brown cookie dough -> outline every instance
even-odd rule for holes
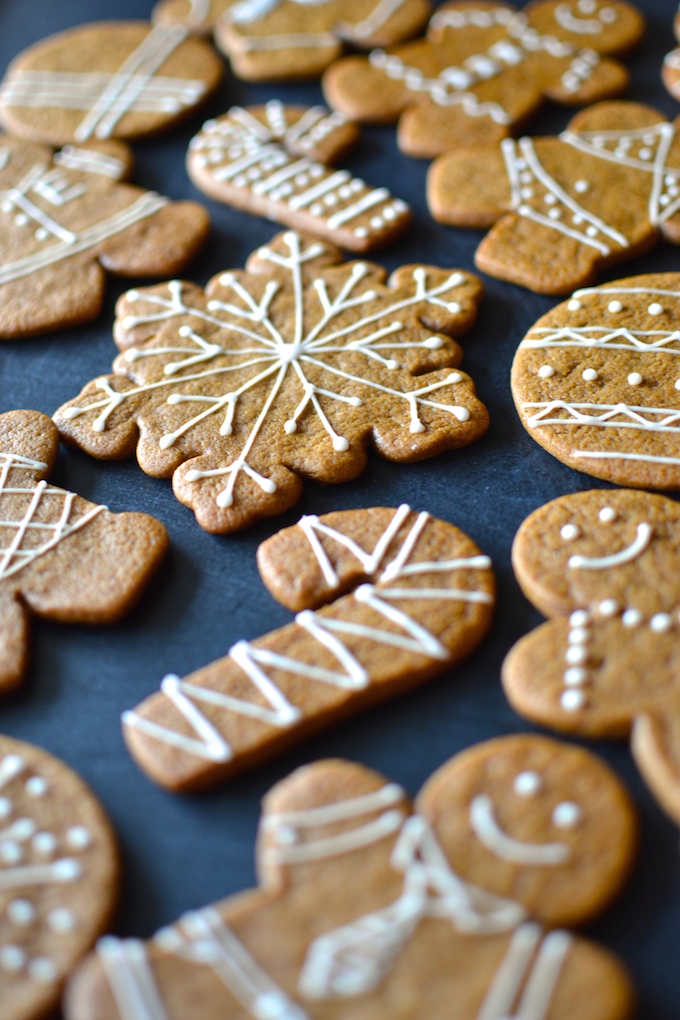
[[[472,327],[481,295],[481,283],[470,274],[420,265],[401,267],[388,278],[380,266],[364,262],[343,263],[336,247],[289,230],[250,256],[246,269],[219,273],[205,289],[178,281],[129,292],[118,303],[115,338],[123,353],[114,364],[114,374],[91,382],[78,397],[58,410],[55,419],[65,440],[103,459],[129,456],[136,450],[141,468],[153,476],[172,477],[175,496],[195,511],[199,524],[210,532],[227,533],[288,509],[300,498],[303,477],[330,483],[353,479],[365,469],[369,443],[388,459],[408,464],[472,442],[486,431],[489,417],[468,376],[454,368],[462,361],[462,350],[453,339]]]
[[[231,61],[233,71],[240,78],[252,81],[275,81],[317,77],[343,52],[345,43],[364,49],[374,46],[390,45],[411,37],[420,30],[431,12],[430,0],[312,0],[217,0],[161,0],[153,10],[153,20],[159,24],[184,26],[193,33],[204,36],[214,31],[216,44]]]
[[[18,55],[11,63],[0,87],[0,122],[6,130],[27,139],[58,145],[113,138],[133,140],[147,137],[175,126],[211,97],[220,83],[223,72],[222,63],[211,47],[201,40],[187,38],[187,31],[179,26],[153,26],[144,21],[110,21],[78,26],[40,41]]]
[[[258,562],[264,582],[278,601],[298,612],[294,622],[251,643],[239,640],[225,657],[182,679],[168,675],[157,693],[123,716],[125,740],[137,762],[156,782],[175,790],[190,790],[216,783],[260,762],[338,720],[428,680],[472,652],[489,628],[496,588],[489,560],[468,537],[452,525],[403,505],[396,510],[382,507],[303,517],[297,526],[281,531],[258,548]]]
[[[28,656],[30,615],[66,622],[97,624],[114,622],[132,607],[164,556],[169,541],[164,527],[156,518],[140,513],[117,514],[46,482],[58,451],[58,431],[49,418],[35,411],[13,411],[0,415],[0,693],[14,688],[22,681]]]
[[[114,834],[98,802],[80,777],[62,762],[38,747],[0,735],[0,1000],[3,1020],[43,1020],[57,1007],[63,981],[101,933],[109,927],[118,895],[119,863]]]
[[[301,230],[307,230],[352,251],[365,252],[390,243],[407,229],[412,220],[407,203],[393,197],[386,187],[374,188],[345,170],[338,170],[326,164],[339,158],[358,141],[359,129],[339,113],[331,113],[323,106],[309,107],[287,106],[273,99],[264,106],[244,108],[235,107],[222,117],[209,121],[191,141],[187,158],[187,171],[196,186],[214,199]]]
[[[476,266],[491,275],[517,283],[539,293],[562,294],[594,282],[598,274],[610,265],[631,259],[651,248],[661,239],[680,244],[680,141],[677,135],[678,122],[668,123],[658,111],[638,103],[622,102],[601,103],[576,115],[559,137],[505,139],[501,144],[459,150],[439,157],[429,170],[428,203],[434,218],[449,225],[492,228],[476,250]]]
[[[97,317],[103,304],[106,272],[122,276],[163,276],[181,271],[199,251],[207,237],[210,222],[205,208],[192,201],[171,202],[168,198],[122,182],[131,171],[131,154],[126,144],[110,141],[65,146],[56,153],[46,146],[0,135],[0,339],[17,339],[88,322]]]
[[[680,488],[680,367],[675,356],[680,350],[680,274],[668,273],[633,277],[578,291],[538,321],[520,344],[513,363],[511,381],[513,396],[521,421],[533,439],[564,463],[588,474],[621,484],[660,489]]]
[[[667,54],[664,60],[662,68],[662,79],[669,93],[676,99],[680,99],[680,49],[675,49]],[[676,39],[680,40],[680,11],[676,16],[674,22],[674,30]]]
[[[66,1020],[138,1020],[135,1003],[142,996],[151,1017],[192,1020],[199,1000],[202,1020],[245,1020],[268,1017],[284,1020],[450,1020],[455,1002],[455,1020],[490,1020],[522,1016],[548,1020],[631,1020],[632,989],[620,963],[600,946],[565,931],[544,932],[540,925],[581,924],[608,905],[628,877],[636,849],[636,820],[624,788],[604,764],[584,750],[541,737],[525,735],[490,740],[450,759],[426,784],[412,807],[403,789],[362,766],[335,760],[317,762],[295,772],[266,795],[258,842],[260,887],[187,915],[146,943],[105,939],[77,972],[66,995]]]
[[[545,97],[566,105],[582,105],[623,94],[629,81],[625,66],[610,57],[627,55],[641,39],[645,27],[641,14],[627,2],[588,0],[568,3],[544,0],[529,3],[521,12],[508,4],[474,0],[459,0],[439,7],[431,19],[427,37],[385,51],[377,49],[367,57],[354,56],[335,62],[324,75],[323,88],[328,103],[357,121],[385,123],[399,121],[398,140],[401,150],[412,156],[430,158],[452,149],[496,143],[524,126],[540,110]]]
[[[558,498],[533,513],[520,528],[513,547],[513,565],[524,592],[545,615],[555,617],[516,643],[502,667],[505,691],[514,708],[522,715],[546,726],[589,737],[624,737],[633,732],[633,747],[639,766],[663,807],[680,822],[680,641],[680,505],[664,497],[634,490],[594,490]]]

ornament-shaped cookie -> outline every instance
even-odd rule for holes
[[[361,48],[394,44],[415,35],[422,27],[431,12],[431,4],[425,0],[286,0],[161,0],[154,9],[153,18],[159,24],[181,26],[198,35],[206,35],[214,31],[216,44],[230,60],[234,73],[240,78],[251,81],[276,81],[317,77],[343,52],[346,43]]]
[[[272,100],[263,107],[232,108],[227,114],[206,123],[200,133],[192,139],[187,158],[187,171],[197,187],[214,199],[302,230],[310,231],[352,251],[363,252],[385,245],[400,235],[411,223],[411,213],[406,203],[393,197],[386,187],[373,188],[344,169],[338,170],[325,164],[342,156],[358,140],[359,130],[340,113],[331,113],[324,107],[297,107]]]
[[[109,141],[65,146],[56,153],[46,146],[0,135],[0,338],[20,338],[87,322],[97,317],[102,307],[106,271],[123,276],[161,276],[181,271],[202,247],[210,227],[206,209],[191,201],[172,202],[165,197],[122,182],[131,170],[131,155],[125,144]]]
[[[680,352],[680,274],[665,273],[630,278],[579,291],[539,320],[521,343],[514,358],[511,381],[513,396],[520,417],[530,436],[561,461],[583,472],[620,484],[662,489],[680,488],[680,371],[675,355]]]
[[[468,376],[457,370],[463,352],[452,339],[471,328],[481,296],[481,284],[471,274],[419,265],[402,267],[389,278],[379,266],[364,262],[342,263],[338,249],[308,236],[287,231],[250,256],[246,269],[217,274],[205,289],[179,281],[128,292],[118,303],[115,339],[124,352],[114,363],[114,375],[97,379],[54,415],[64,439],[103,459],[132,455],[135,449],[141,468],[153,476],[172,477],[175,496],[194,510],[201,526],[212,532],[228,532],[289,509],[300,498],[303,476],[330,483],[352,479],[364,471],[370,442],[387,458],[407,464],[470,443],[486,431],[489,417]]]
[[[157,693],[123,716],[125,739],[136,761],[156,782],[175,790],[187,790],[214,784],[265,759],[335,721],[428,680],[471,652],[489,628],[495,596],[495,583],[488,558],[456,527],[403,505],[396,510],[382,507],[303,517],[297,525],[282,531],[258,547],[258,562],[264,582],[277,600],[296,612],[295,622],[252,642],[238,641],[225,657],[183,679],[167,675]]]
[[[539,112],[545,98],[567,105],[583,105],[620,95],[627,89],[628,71],[615,57],[625,56],[638,44],[644,31],[643,17],[632,5],[619,1],[581,0],[566,3],[553,0],[536,0],[519,11],[511,5],[480,0],[457,0],[439,7],[430,21],[427,37],[387,50],[374,50],[368,57],[352,56],[336,62],[323,76],[324,93],[330,105],[358,121],[385,123],[399,121],[398,140],[401,150],[412,156],[430,158],[449,150],[495,143],[513,133]]]
[[[499,145],[480,146],[444,154],[431,167],[428,180],[428,205],[436,220],[461,227],[493,227],[476,250],[476,265],[490,275],[517,283],[539,293],[564,294],[575,288],[592,284],[603,269],[648,251],[660,239],[680,244],[680,144],[677,121],[671,124],[653,108],[624,101],[602,103],[576,115],[559,137],[506,139]]]
[[[119,886],[119,865],[115,837],[101,807],[82,779],[61,761],[39,748],[0,734],[0,1000],[3,1020],[42,1020],[58,1006],[62,984],[75,965],[111,923]]]
[[[0,692],[15,688],[23,679],[28,655],[30,615],[66,622],[95,624],[113,622],[131,608],[159,564],[169,544],[164,526],[154,518],[142,513],[114,513],[75,494],[49,484],[46,479],[57,457],[58,432],[49,418],[35,411],[13,411],[0,415]]]
[[[509,654],[503,668],[504,687],[513,707],[523,716],[550,727],[588,737],[625,737],[632,733],[633,749],[640,769],[663,807],[680,824],[680,521],[680,505],[664,497],[634,490],[592,490],[558,498],[535,511],[521,526],[513,547],[513,565],[524,592],[540,611],[552,619],[519,641]]]
[[[223,73],[222,62],[206,42],[190,38],[182,26],[153,26],[144,21],[109,21],[77,26],[36,43],[18,55],[9,66],[0,88],[0,123],[8,132],[28,139],[58,145],[113,138],[130,140],[143,138],[171,128],[208,100],[217,88]]]
[[[258,842],[259,888],[186,915],[148,942],[102,939],[70,983],[66,997],[66,1020],[138,1020],[139,1016],[192,1020],[199,1000],[203,1019],[358,1020],[451,1020],[453,1002],[456,1020],[499,1020],[512,1017],[545,1020],[631,1020],[633,1008],[631,985],[619,961],[601,946],[554,926],[581,924],[610,904],[627,878],[635,853],[635,820],[627,794],[611,771],[589,752],[542,737],[523,735],[487,741],[455,756],[428,780],[413,806],[402,788],[362,766],[336,760],[315,762],[281,781],[265,798]]]

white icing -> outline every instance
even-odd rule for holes
[[[97,954],[104,970],[116,1004],[122,1020],[169,1020],[148,961],[144,944],[136,939],[123,941],[110,937],[106,937],[99,940],[96,947]]]
[[[53,164],[86,173],[96,173],[116,180],[121,179],[125,171],[125,164],[121,160],[109,155],[92,150],[79,148],[72,145],[64,145],[62,149],[53,156]]]
[[[561,27],[568,31],[576,34],[593,35],[601,34],[605,25],[610,24],[617,19],[616,11],[610,7],[604,7],[597,11],[597,4],[593,5],[592,13],[597,12],[597,17],[583,18],[573,14],[571,5],[567,3],[559,3],[555,9],[554,14],[555,19]],[[577,4],[578,10],[583,11],[583,4]]]
[[[610,598],[601,601],[597,607],[600,614],[607,618],[615,616],[619,610],[619,606],[616,600]]]
[[[522,924],[514,933],[505,956],[496,973],[476,1020],[547,1020],[555,989],[559,979],[562,967],[571,948],[572,938],[568,933],[559,931],[551,932],[541,940],[542,934],[540,926],[532,923]],[[521,989],[522,993],[515,1010],[515,1005]]]
[[[579,554],[571,556],[568,562],[568,566],[573,569],[601,570],[631,562],[640,556],[648,547],[653,535],[653,527],[644,521],[638,525],[636,531],[636,539],[627,547],[614,554],[600,557],[587,557]]]
[[[543,781],[540,775],[534,771],[526,771],[517,775],[513,784],[515,792],[522,797],[529,797],[533,796],[543,788]]]
[[[601,522],[608,523],[612,522],[617,519],[617,513],[613,508],[609,507],[604,507],[598,512],[598,517]]]
[[[140,44],[125,60],[117,72],[111,74],[94,71],[82,72],[24,69],[11,70],[0,89],[0,107],[30,107],[88,111],[74,133],[75,140],[82,142],[92,137],[109,138],[125,114],[133,112],[159,112],[178,113],[182,108],[195,106],[207,90],[204,82],[178,78],[161,77],[155,74],[184,41],[187,34],[183,27],[155,25]]]
[[[656,408],[636,405],[632,406],[622,402],[617,404],[571,403],[561,400],[542,402],[523,402],[523,408],[537,408],[536,413],[529,415],[527,423],[530,428],[534,428],[557,424],[561,426],[585,424],[604,428],[631,429],[648,432],[673,433],[680,433],[680,426],[675,424],[680,421],[680,411],[670,408]],[[552,412],[565,412],[567,417],[548,417]],[[655,416],[661,420],[649,420],[645,415]],[[588,411],[599,411],[601,414],[589,414]],[[622,455],[613,453],[608,455],[617,457]],[[646,455],[639,459],[649,459]]]
[[[562,802],[555,807],[552,818],[555,825],[562,828],[573,828],[582,820],[582,810],[579,805],[573,802]]]
[[[552,366],[548,365],[544,365],[539,368],[538,373],[541,378],[550,378],[555,374],[555,370]]]
[[[470,804],[469,815],[470,824],[479,841],[496,856],[513,863],[541,866],[557,866],[569,859],[571,852],[567,844],[558,842],[537,844],[518,840],[511,837],[502,829],[496,819],[493,803],[489,796],[481,794],[473,798]]]
[[[591,369],[585,369],[582,374],[583,379],[586,381],[594,381],[598,378],[599,374],[597,370]]]
[[[570,541],[578,538],[581,533],[580,528],[573,524],[566,524],[561,529],[560,533],[562,538],[567,541]]]

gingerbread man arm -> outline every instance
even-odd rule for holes
[[[636,763],[646,782],[659,804],[676,823],[680,824],[680,702],[676,694],[664,700],[663,711],[653,710],[637,716],[633,725],[631,747]]]

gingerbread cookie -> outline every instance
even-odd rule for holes
[[[428,680],[472,651],[490,626],[495,585],[489,559],[458,528],[403,505],[396,510],[382,507],[303,517],[296,526],[281,531],[258,548],[258,563],[264,582],[276,599],[297,613],[295,622],[251,643],[239,640],[226,657],[183,679],[167,675],[159,692],[123,716],[125,739],[138,764],[157,782],[177,791],[211,785],[261,761],[335,721]]]
[[[481,146],[446,154],[435,161],[428,176],[428,204],[435,219],[447,224],[469,227],[493,227],[478,247],[475,258],[478,267],[491,275],[517,283],[539,293],[562,294],[594,282],[600,270],[643,253],[661,239],[680,244],[680,141],[677,135],[678,120],[670,125],[657,110],[633,102],[604,102],[576,115],[560,137],[505,139],[500,146]]]
[[[0,88],[0,122],[6,130],[21,137],[57,145],[112,138],[139,139],[168,129],[187,117],[216,91],[223,75],[222,63],[209,45],[200,40],[187,38],[187,30],[179,26],[153,26],[143,21],[111,21],[81,25],[50,37],[24,50],[11,63]]]
[[[662,79],[667,89],[674,98],[680,99],[680,49],[677,48],[666,55],[662,69]],[[680,12],[675,16],[674,27],[676,38],[680,41]]]
[[[427,37],[387,50],[376,50],[367,57],[353,55],[335,63],[324,75],[323,88],[328,103],[356,121],[389,123],[399,120],[398,143],[407,155],[430,158],[452,149],[496,143],[518,129],[539,111],[545,98],[567,105],[581,105],[620,95],[627,88],[628,74],[624,66],[610,57],[627,55],[641,39],[645,24],[635,7],[620,1],[581,0],[566,3],[553,0],[536,0],[519,12],[510,5],[479,0],[460,0],[439,7],[431,19]]]
[[[165,275],[182,270],[202,247],[210,227],[206,209],[194,202],[173,202],[162,196],[122,182],[132,168],[129,148],[114,141],[66,146],[56,154],[48,147],[0,135],[0,338],[20,338],[87,322],[99,315],[104,297],[105,270],[120,276]]]
[[[680,374],[673,355],[680,352],[680,274],[670,273],[634,277],[579,291],[538,321],[518,347],[512,367],[512,393],[523,425],[540,445],[566,464],[591,475],[618,483],[649,488],[674,489],[680,487]]]
[[[287,231],[252,255],[245,270],[215,275],[205,290],[181,281],[128,292],[119,302],[115,337],[124,354],[114,362],[115,374],[94,381],[54,416],[64,439],[103,459],[137,454],[141,468],[154,476],[172,477],[176,497],[194,510],[201,526],[212,532],[228,532],[289,509],[301,496],[302,476],[329,483],[353,479],[365,469],[369,442],[386,458],[407,464],[471,442],[486,431],[489,417],[469,377],[455,368],[463,353],[451,338],[471,328],[481,295],[480,281],[466,273],[417,265],[400,268],[387,280],[382,268],[364,261],[341,264],[338,249],[307,236]]]
[[[191,140],[186,168],[196,186],[214,199],[302,230],[308,230],[352,251],[365,252],[388,243],[404,232],[412,221],[407,203],[393,197],[386,187],[374,188],[345,170],[337,170],[324,164],[340,157],[358,140],[358,128],[339,113],[330,114],[323,106],[311,107],[285,106],[276,99],[263,106],[246,108],[235,107],[220,118],[207,122],[200,133]]]
[[[294,772],[265,797],[258,843],[260,888],[191,913],[146,943],[105,938],[72,979],[66,994],[66,1020],[137,1020],[143,1016],[191,1020],[200,999],[203,1020],[259,1018],[346,1020],[450,1020],[455,1002],[455,1020],[495,1020],[519,1016],[539,1020],[631,1020],[633,1003],[630,984],[620,963],[602,947],[565,931],[544,932],[541,926],[581,924],[608,905],[626,881],[635,855],[636,821],[625,789],[606,766],[587,751],[542,737],[525,735],[490,740],[455,756],[429,779],[412,807],[404,790],[365,767],[337,760],[321,761]]]
[[[0,734],[0,1000],[3,1020],[42,1020],[58,1006],[62,982],[112,920],[119,884],[119,864],[114,834],[99,803],[79,776],[61,761],[37,747]]]
[[[204,35],[214,30],[216,44],[231,61],[234,73],[241,78],[252,81],[276,81],[317,77],[343,52],[345,42],[360,48],[389,45],[411,37],[420,30],[432,11],[428,0],[290,0],[161,0],[154,9],[153,18],[159,24],[182,25],[195,34]]]
[[[15,688],[23,678],[27,660],[30,614],[61,621],[94,624],[115,621],[131,608],[164,556],[168,542],[164,526],[154,518],[142,513],[116,514],[45,481],[55,462],[58,449],[58,431],[49,418],[35,411],[13,411],[0,415],[0,692]]]
[[[680,823],[680,641],[680,504],[661,496],[633,490],[592,490],[558,498],[534,512],[521,526],[513,546],[513,565],[526,596],[551,620],[518,642],[503,666],[503,681],[508,698],[517,712],[541,724],[588,737],[624,737],[632,732],[637,762],[661,804]]]

